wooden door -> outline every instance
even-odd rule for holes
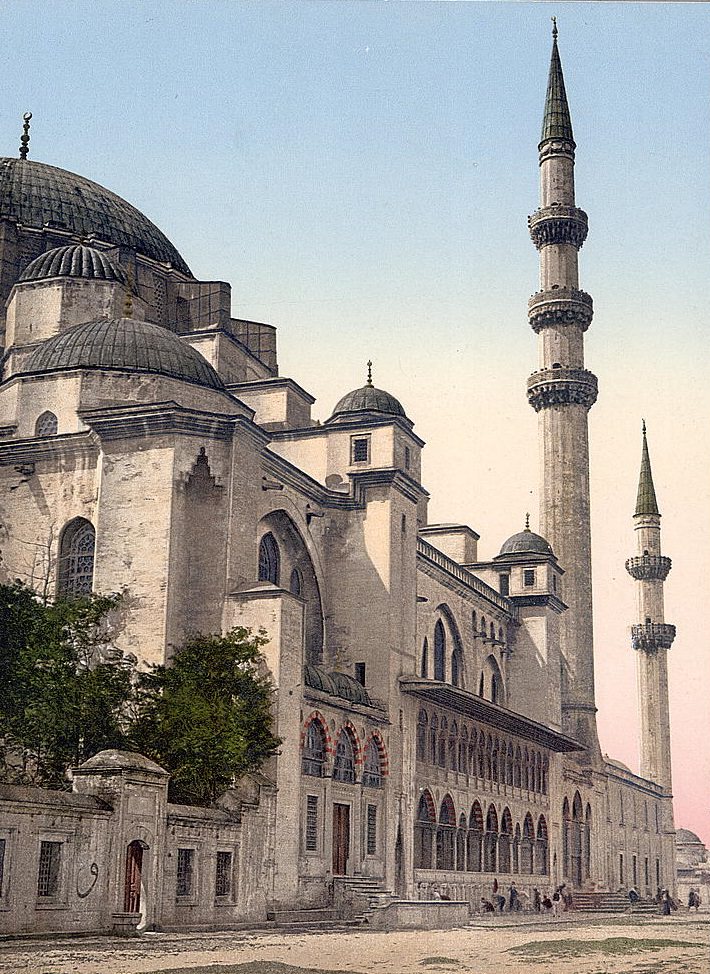
[[[349,805],[334,803],[333,810],[333,875],[346,875],[350,841],[350,809]]]
[[[128,913],[140,913],[141,881],[143,850],[142,844],[136,840],[129,844],[127,850],[124,895],[124,911]]]

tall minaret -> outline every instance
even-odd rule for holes
[[[632,626],[632,646],[637,652],[637,677],[640,723],[640,776],[651,779],[671,792],[670,724],[669,719],[667,653],[675,637],[675,627],[664,622],[663,584],[671,568],[671,559],[661,554],[660,516],[653,483],[644,422],[641,467],[636,508],[633,520],[637,543],[637,555],[627,560],[626,569],[637,582],[638,624]]]
[[[529,219],[530,235],[540,254],[540,289],[529,301],[529,321],[539,338],[539,370],[527,380],[528,400],[538,414],[541,471],[540,532],[550,543],[565,573],[561,598],[569,605],[561,620],[563,730],[586,745],[583,762],[600,762],[594,690],[588,435],[587,414],[597,397],[597,378],[584,368],[584,334],[592,319],[592,298],[578,287],[578,253],[587,235],[587,215],[575,205],[574,174],[575,145],[557,43],[557,28],[555,22],[550,69],[539,154],[540,174],[540,208]]]

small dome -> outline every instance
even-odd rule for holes
[[[304,667],[304,679],[305,685],[309,687],[331,695],[337,695],[334,683],[328,673],[320,667],[307,663]]]
[[[95,248],[81,244],[63,246],[45,252],[29,263],[20,276],[19,281],[36,281],[50,278],[65,277],[110,281],[126,284],[126,277],[121,267],[105,253]]]
[[[125,751],[117,749],[107,749],[99,752],[81,764],[75,770],[81,772],[130,770],[147,772],[157,775],[167,777],[168,773],[156,763],[140,753]]]
[[[549,543],[541,536],[533,532],[526,528],[526,529],[512,536],[505,541],[500,551],[500,555],[531,553],[549,555],[554,555],[553,551]]]
[[[371,706],[371,700],[365,688],[350,675],[339,672],[328,673],[323,667],[307,663],[304,667],[304,681],[306,686],[330,695],[339,697],[354,703]]]
[[[703,844],[701,839],[693,832],[689,830],[681,828],[676,829],[676,843],[690,843],[697,844],[695,843]]]
[[[103,318],[78,325],[41,343],[23,366],[23,373],[49,373],[71,369],[100,370],[114,370],[124,372],[155,373],[223,391],[224,385],[218,374],[202,355],[168,329],[155,324],[130,318]]]
[[[399,401],[388,392],[376,388],[369,382],[361,388],[351,391],[340,399],[333,411],[331,419],[353,413],[369,412],[406,417],[404,409]]]

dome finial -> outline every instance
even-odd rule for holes
[[[30,138],[29,133],[30,125],[30,121],[32,118],[32,112],[26,112],[23,116],[23,133],[20,139],[19,158],[23,160],[27,159],[29,148],[28,150],[28,145]]]
[[[530,516],[529,512],[527,512],[525,518],[525,531],[530,532]]]
[[[645,419],[642,418],[642,433],[645,437],[646,435],[647,430],[646,428]]]
[[[556,16],[552,16],[551,18],[553,26],[552,29],[552,35],[554,40],[556,40],[558,36],[558,32]]]
[[[366,385],[373,388],[372,375],[372,361],[368,360],[367,364],[368,372],[367,377],[367,381]]]

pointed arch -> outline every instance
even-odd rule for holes
[[[590,878],[591,872],[591,857],[592,835],[592,812],[591,805],[587,802],[585,813],[582,842],[582,875],[585,880]]]
[[[502,814],[498,848],[498,870],[502,873],[509,873],[511,870],[511,845],[513,837],[513,828],[512,817],[509,808],[505,807]]]
[[[442,620],[438,619],[435,625],[434,634],[434,679],[441,682],[445,681],[446,634]]]
[[[280,581],[280,565],[281,559],[279,547],[274,536],[271,532],[266,532],[261,538],[259,542],[258,561],[258,580],[269,582],[274,585],[278,586]]]
[[[328,757],[332,750],[332,744],[326,720],[319,711],[313,711],[303,724],[301,730],[300,738],[302,757],[302,774],[321,778],[326,773]]]
[[[453,870],[455,866],[455,846],[456,814],[452,796],[447,793],[442,800],[439,812],[439,817],[436,834],[436,868],[440,870]]]
[[[57,435],[58,431],[58,420],[56,415],[52,412],[48,410],[40,414],[36,421],[34,433],[35,437],[49,437]]]
[[[356,780],[358,766],[361,762],[361,752],[357,732],[350,722],[346,722],[341,728],[336,739],[335,754],[332,776],[333,780],[345,783],[353,784]]]
[[[498,816],[494,805],[490,804],[487,810],[484,839],[484,871],[489,872],[497,872],[498,823]]]
[[[364,787],[381,788],[384,783],[384,778],[388,772],[387,752],[383,740],[375,730],[370,736],[365,744],[362,782]]]
[[[520,870],[521,874],[533,874],[533,842],[535,834],[532,816],[529,811],[525,817],[523,824],[520,854]]]
[[[60,536],[59,545],[57,591],[60,596],[75,598],[90,595],[93,589],[93,582],[96,536],[95,529],[91,522],[80,516],[67,523]]]
[[[425,762],[427,758],[427,749],[429,729],[428,713],[422,707],[418,714],[416,749],[417,762]]]
[[[462,812],[459,817],[458,828],[456,834],[456,871],[464,871],[466,868],[466,850],[467,828],[466,815]]]
[[[542,875],[547,875],[549,871],[549,844],[547,824],[545,816],[541,814],[538,819],[536,831],[534,866],[535,873]]]
[[[414,824],[414,867],[420,869],[432,869],[433,842],[436,826],[436,814],[434,801],[429,789],[424,789],[419,801],[416,820]]]
[[[424,637],[422,649],[420,669],[420,676],[427,679],[429,670],[429,660],[428,641],[427,637]]]

